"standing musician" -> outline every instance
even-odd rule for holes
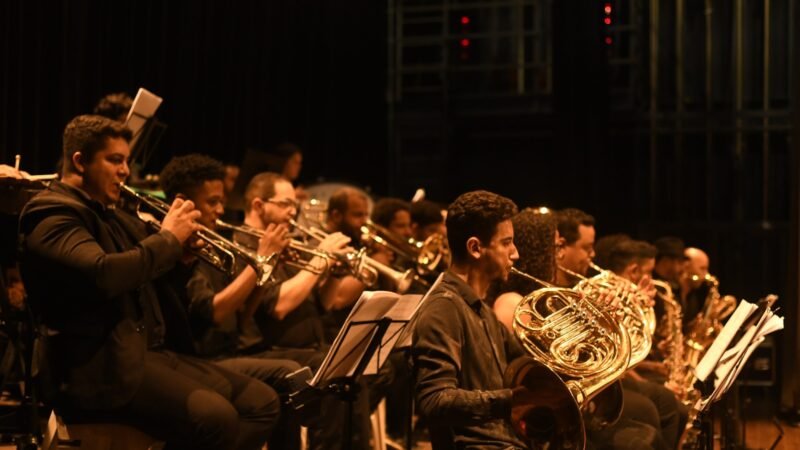
[[[462,194],[449,206],[447,221],[448,237],[453,260],[441,283],[432,290],[419,312],[413,335],[412,354],[417,384],[417,398],[420,414],[428,420],[433,449],[470,448],[524,449],[527,445],[515,435],[510,419],[512,403],[523,400],[523,391],[513,391],[504,386],[503,376],[509,362],[525,353],[521,346],[498,321],[484,300],[492,281],[506,279],[518,255],[514,242],[514,229],[510,219],[516,212],[516,205],[509,199],[487,191],[475,191]]]
[[[86,115],[74,118],[65,128],[63,139],[64,182],[55,181],[26,205],[20,220],[23,251],[23,274],[32,302],[48,330],[45,351],[56,407],[129,422],[175,447],[199,449],[260,449],[267,439],[278,417],[279,405],[276,393],[263,383],[196,358],[165,350],[164,337],[170,330],[162,314],[161,302],[168,302],[163,278],[183,256],[183,245],[198,228],[195,221],[200,215],[191,201],[176,200],[161,221],[160,232],[147,236],[142,223],[116,208],[121,196],[120,184],[130,175],[128,166],[130,131],[119,123],[103,117]]]
[[[659,430],[667,448],[674,448],[678,440],[684,418],[673,393],[660,384],[647,381],[638,376],[635,372],[629,371],[623,379],[624,399],[623,417],[646,423]],[[584,276],[588,273],[591,260],[595,255],[594,248],[595,222],[592,216],[580,210],[571,208],[558,211],[556,215],[558,230],[562,240],[562,245],[557,256],[559,266]],[[577,280],[563,270],[557,270],[557,284],[564,287],[572,287]],[[650,276],[646,274],[639,279],[639,288],[652,297],[655,293],[650,284]]]

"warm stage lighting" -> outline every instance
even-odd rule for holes
[[[470,22],[470,18],[467,16],[462,16],[460,20],[461,24],[464,25],[468,25]]]
[[[607,45],[611,45],[613,41],[611,37],[610,36],[605,38],[605,42]]]
[[[612,11],[612,7],[610,3],[606,3],[604,7],[604,11],[606,15],[610,15]]]
[[[611,21],[612,22],[610,17],[606,17],[605,19],[604,17],[604,23],[607,25],[611,25]]]
[[[465,38],[466,39],[461,39],[460,44],[463,47],[469,47],[470,45],[470,40]]]

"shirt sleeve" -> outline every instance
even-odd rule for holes
[[[215,292],[211,282],[202,269],[202,264],[198,263],[195,266],[186,284],[186,294],[188,298],[187,310],[190,324],[194,337],[202,337],[214,324],[213,319],[214,308],[213,303]]]
[[[479,424],[489,419],[506,418],[510,416],[511,404],[511,389],[489,390],[468,390],[459,388],[459,373],[461,369],[461,356],[463,321],[453,313],[458,310],[449,297],[438,297],[429,299],[422,311],[414,331],[414,340],[412,352],[417,383],[417,400],[422,414],[434,424],[451,426]]]
[[[78,217],[68,214],[54,214],[39,221],[27,235],[25,241],[27,250],[79,276],[93,281],[101,299],[111,299],[157,278],[171,270],[182,255],[182,248],[176,237],[167,231],[153,234],[138,242],[131,250],[107,254]]]

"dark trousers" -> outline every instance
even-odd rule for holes
[[[284,399],[290,394],[291,387],[287,381],[286,377],[301,368],[300,364],[294,361],[283,359],[268,359],[249,357],[235,357],[215,360],[214,363],[236,373],[242,374],[260,381],[270,386]],[[271,450],[299,450],[301,446],[300,437],[300,424],[293,416],[286,411],[282,411],[280,418],[269,440],[268,445]]]
[[[152,435],[167,442],[167,449],[228,449],[259,450],[267,440],[279,417],[280,407],[278,396],[273,389],[257,380],[233,372],[204,360],[164,351],[146,353],[142,383],[131,402],[116,413]]]
[[[662,435],[669,448],[675,448],[688,418],[688,408],[677,400],[673,392],[668,389],[661,384],[650,381],[637,381],[630,379],[625,379],[623,383],[626,390],[638,393],[648,398],[653,404],[656,409],[658,416],[658,422],[660,426]]]

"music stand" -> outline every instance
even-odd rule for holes
[[[755,348],[763,340],[765,335],[783,328],[783,319],[773,314],[770,308],[778,297],[770,295],[760,301],[757,306],[743,300],[698,365],[695,371],[697,378],[695,386],[701,393],[701,398],[692,406],[698,413],[691,426],[699,431],[702,438],[700,449],[714,450],[713,431],[714,421],[712,404],[720,399],[730,388]]]
[[[301,410],[307,405],[326,395],[336,395],[348,404],[342,448],[347,449],[352,448],[353,429],[353,405],[358,394],[358,383],[362,375],[376,374],[380,369],[397,343],[407,345],[411,337],[409,324],[413,324],[416,313],[428,295],[401,295],[392,292],[378,291],[365,291],[355,305],[332,345],[322,364],[306,389],[290,394],[289,405],[296,410]]]
[[[130,143],[131,151],[130,163],[139,162],[143,169],[151,158],[167,127],[164,123],[159,121],[154,115],[164,99],[143,88],[139,88],[131,108],[127,116],[126,123],[133,133],[133,137]]]

